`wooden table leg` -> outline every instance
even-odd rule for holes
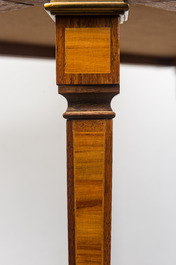
[[[110,106],[110,102],[112,97],[119,92],[118,85],[110,87],[84,87],[79,88],[69,87],[60,87],[59,91],[68,99],[68,109],[64,115],[67,119],[67,148],[68,200],[68,225],[69,247],[69,265],[97,264],[110,264],[111,225],[111,202],[112,180],[112,118],[115,115]],[[74,90],[76,89],[76,99],[79,99],[79,103],[74,102],[75,98]],[[78,93],[80,88],[81,94]],[[90,92],[91,90],[97,93]]]
[[[68,103],[68,107],[64,115],[67,120],[67,150],[68,224],[69,250],[69,265],[110,265],[111,241],[111,206],[112,184],[112,119],[115,115],[111,108],[110,104],[113,97],[119,93],[119,33],[120,15],[125,9],[128,9],[128,5],[124,3],[104,3],[99,4],[90,2],[81,4],[81,10],[79,3],[75,2],[65,3],[56,3],[46,4],[52,14],[56,14],[56,60],[57,82],[59,89],[59,93],[67,99]],[[84,10],[83,14],[87,11],[85,16],[79,14]]]
[[[69,252],[69,264],[110,264],[111,223],[111,199],[112,177],[112,120],[67,120],[67,144],[68,166],[68,212]]]

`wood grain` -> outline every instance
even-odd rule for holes
[[[111,119],[115,117],[115,113],[112,111],[111,106],[111,101],[113,97],[119,93],[119,85],[112,85],[82,86],[65,86],[61,85],[63,86],[59,86],[59,93],[65,97],[67,99],[68,103],[68,107],[66,111],[63,116],[67,119],[96,119],[94,118],[101,119]]]
[[[1,0],[0,3],[0,13],[3,13],[8,12],[14,10],[16,10],[30,6],[31,5],[25,4],[24,4],[13,2]]]
[[[68,251],[69,265],[74,265],[76,264],[75,255],[75,216],[74,197],[74,169],[73,142],[73,123],[68,121],[67,124],[67,204],[68,224]]]
[[[176,10],[176,1],[174,0],[158,0],[160,1],[152,0],[126,0],[125,2],[129,3],[131,5],[141,5],[145,6],[152,7],[165,10],[167,11],[171,11],[175,12]]]
[[[69,232],[69,250],[71,245],[72,246],[69,258],[69,264],[84,265],[84,264],[95,265],[110,265],[110,245],[111,223],[111,194],[112,172],[112,120],[67,120],[67,136],[68,150],[67,148],[68,160],[68,214],[70,219],[68,228]]]
[[[97,130],[88,130],[88,127],[92,129],[92,121],[78,121],[74,123],[73,131],[74,151],[74,174],[75,196],[75,233],[76,255],[76,265],[85,264],[102,264],[103,256],[103,231],[104,209],[104,162],[105,137],[104,122],[102,121],[97,121],[95,125]]]
[[[56,16],[56,61],[57,83],[59,85],[77,85],[118,84],[119,82],[119,18],[116,16],[64,16]],[[99,32],[98,36],[100,40],[98,42],[95,32]],[[80,32],[84,35],[80,38]],[[89,37],[85,37],[87,33]],[[72,35],[76,32],[75,36]],[[108,36],[110,31],[110,37]],[[78,39],[78,34],[79,36],[79,42]]]
[[[176,11],[176,1],[172,0],[162,0],[158,1],[154,0],[126,0],[123,2],[126,2],[130,4],[131,5],[139,5],[139,4],[143,6],[153,7],[169,11]],[[25,7],[28,5],[42,5],[47,2],[49,2],[49,0],[13,0],[7,1],[9,0],[5,0],[0,2],[0,12],[7,12],[13,10],[14,10]],[[73,1],[75,0],[70,0],[70,2]],[[65,1],[67,0],[63,0],[63,2]],[[6,7],[4,5],[5,3]],[[94,0],[90,0],[92,1]],[[1,3],[2,2],[4,3]]]
[[[44,58],[48,58],[55,59],[55,47],[53,46],[46,46],[27,44],[16,43],[6,42],[0,42],[0,54],[3,55],[12,55],[24,57]],[[135,54],[126,54],[121,52],[120,58],[120,62],[123,63],[135,64],[146,65],[159,65],[172,66],[176,66],[176,58],[174,57],[170,58],[166,57],[148,56],[144,55],[142,56]],[[94,88],[90,87],[89,88],[89,92],[94,91]],[[79,87],[75,87],[75,91],[80,90],[80,85]],[[69,91],[72,91],[73,86],[71,86]]]
[[[74,74],[75,73],[110,73],[111,69],[110,62],[110,28],[66,28],[65,31],[65,73],[69,74],[70,73]]]
[[[67,99],[68,103],[68,107],[64,115],[67,120],[67,143],[68,197],[68,214],[69,258],[69,265],[110,265],[111,241],[111,210],[112,176],[112,119],[115,115],[111,108],[110,104],[113,97],[119,93],[119,17],[101,16],[56,16],[56,56],[57,84],[59,84],[59,93]]]

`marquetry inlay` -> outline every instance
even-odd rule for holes
[[[101,27],[103,28],[66,28],[65,31],[65,73],[110,73],[111,69],[110,64],[110,28]]]
[[[100,121],[94,122],[95,128],[86,128],[84,123],[80,121],[74,123],[73,133],[74,151],[73,149],[74,159],[74,172],[75,202],[75,232],[76,254],[76,265],[89,264],[102,264],[103,258],[103,245],[104,215],[104,175],[105,153],[105,121]]]
[[[103,119],[101,120],[68,120],[67,125],[67,139],[68,147],[67,151],[69,168],[68,173],[68,211],[69,221],[68,225],[69,233],[69,259],[70,265],[110,265],[111,211],[111,197],[112,175],[112,121]]]
[[[122,1],[118,2],[63,2],[51,0],[50,4],[44,5],[51,13],[56,15],[56,81],[59,88],[59,93],[67,99],[68,103],[67,109],[63,116],[67,119],[67,193],[68,215],[68,231],[69,265],[110,265],[111,249],[111,206],[112,184],[112,119],[115,115],[111,108],[110,103],[113,97],[119,93],[119,72],[120,60],[119,39],[120,35],[119,30],[119,25],[127,16],[128,5]]]
[[[119,16],[106,16],[100,15],[102,16],[64,16],[66,17],[58,16],[56,18],[56,57],[57,85],[110,85],[119,84]]]

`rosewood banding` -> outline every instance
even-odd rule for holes
[[[111,241],[111,214],[112,180],[112,119],[116,116],[111,107],[111,101],[119,92],[119,16],[110,16],[106,15],[98,16],[71,16],[57,16],[56,21],[56,60],[57,82],[59,89],[59,93],[65,97],[68,103],[68,107],[63,116],[67,119],[67,160],[68,212],[68,231],[69,253],[69,265],[110,265]],[[101,38],[96,37],[101,33]],[[85,56],[81,54],[87,53]]]
[[[115,113],[112,110],[110,105],[111,103],[112,98],[119,93],[119,85],[116,85],[112,86],[59,86],[59,93],[65,97],[67,99],[68,103],[68,107],[66,111],[63,116],[67,119],[103,119],[111,119],[115,117]]]

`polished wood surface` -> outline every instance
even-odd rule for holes
[[[68,105],[67,109],[63,116],[67,119],[67,160],[68,190],[68,225],[69,259],[69,265],[110,265],[111,241],[111,202],[112,180],[112,119],[115,115],[111,108],[111,101],[113,97],[119,93],[119,16],[100,16],[56,16],[56,67],[57,83],[59,86],[59,93],[67,99]]]
[[[30,45],[27,44],[15,43],[0,42],[0,55],[16,56],[20,57],[24,57],[41,58],[55,59],[55,48],[51,46]],[[176,58],[170,58],[151,56],[143,56],[127,54],[121,53],[120,58],[120,63],[131,64],[145,65],[176,66]]]
[[[120,64],[119,49],[119,28],[120,20],[126,11],[126,9],[121,10],[122,5],[120,3],[117,15],[106,13],[107,4],[101,6],[101,15],[86,13],[86,15],[77,15],[77,11],[70,16],[70,8],[65,16],[58,14],[58,4],[49,4],[52,8],[51,13],[56,15],[56,70],[57,82],[59,89],[59,93],[67,99],[68,105],[67,109],[63,116],[67,119],[67,165],[68,209],[68,231],[69,253],[69,265],[110,265],[111,247],[111,208],[112,186],[112,119],[115,115],[111,108],[111,101],[113,97],[119,93],[119,68]],[[76,4],[72,6],[70,4],[67,6],[75,11]],[[87,10],[90,10],[91,4],[87,3]],[[123,6],[129,7],[125,3]]]
[[[120,34],[121,38],[120,42],[121,58],[121,62],[128,63],[137,63],[148,64],[153,63],[167,65],[175,65],[176,59],[176,12],[171,12],[145,6],[138,5],[130,7],[129,17],[128,22],[120,26]],[[4,13],[0,15],[0,55],[6,55],[44,57],[49,56],[54,59],[55,39],[55,24],[45,11],[42,6],[34,6],[11,12]]]
[[[68,103],[68,107],[66,111],[63,116],[67,119],[111,119],[115,117],[115,113],[112,111],[111,106],[111,101],[113,97],[119,93],[119,85],[109,85],[85,86],[87,85],[81,86],[65,86],[61,85],[63,86],[59,86],[59,93],[65,97],[67,99]]]
[[[106,27],[107,28],[66,28],[65,31],[65,74],[92,73],[110,73],[111,70],[110,65],[110,28]]]
[[[106,265],[110,264],[111,213],[111,198],[112,176],[112,120],[67,120],[67,138],[68,176],[68,207],[69,223],[68,227],[69,235],[69,264],[76,264],[81,265],[85,264]]]
[[[57,16],[56,21],[56,56],[57,84],[60,86],[59,91],[68,101],[68,107],[64,115],[67,120],[67,167],[68,175],[67,179],[68,195],[68,231],[69,253],[69,265],[110,265],[111,241],[111,216],[112,170],[112,119],[115,115],[110,106],[111,100],[115,95],[119,93],[119,27],[119,16],[85,16]],[[145,35],[150,42],[152,41],[145,33]],[[10,5],[16,7],[16,3]],[[18,5],[22,7],[23,3]],[[29,4],[28,0],[25,3]]]
[[[56,61],[57,83],[59,85],[92,85],[119,84],[119,16],[56,16]]]

